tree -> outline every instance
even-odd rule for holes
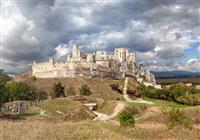
[[[5,101],[6,103],[7,98],[6,100],[6,96],[7,90],[6,92],[5,84],[8,83],[6,82],[10,80],[9,76],[1,69],[0,70],[0,109],[1,107],[2,106]]]
[[[88,96],[92,94],[91,90],[90,89],[87,85],[82,85],[80,89],[79,88],[80,94],[81,95]]]
[[[63,86],[62,85],[60,82],[56,84],[54,84],[52,96],[53,96],[53,98],[65,97],[64,91],[65,87]]]

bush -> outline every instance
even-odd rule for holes
[[[143,96],[147,96],[145,95],[145,91],[146,87],[143,85],[140,84],[138,85],[136,90],[138,95]]]
[[[71,96],[76,95],[74,87],[71,87],[71,86],[67,88],[66,91],[66,96]]]
[[[90,89],[87,85],[82,85],[80,89],[79,88],[80,94],[81,95],[88,96],[92,94],[91,90]]]
[[[153,98],[157,98],[156,93],[156,89],[155,88],[150,86],[151,87],[146,87],[145,90],[145,95],[148,97]]]
[[[119,85],[116,83],[112,83],[110,86],[112,90],[118,91],[117,90],[119,89]]]
[[[183,104],[188,105],[200,105],[200,94],[198,90],[194,89],[194,87],[188,87],[182,84],[176,84],[175,86],[174,84],[170,90],[164,89],[156,89],[152,87],[146,87],[142,85],[137,86],[137,94],[141,95],[142,96],[146,96],[146,97],[159,99],[172,101]]]
[[[52,97],[54,98],[65,97],[64,91],[65,87],[63,86],[62,85],[60,82],[56,84],[54,84],[53,91],[51,94]]]
[[[114,83],[110,85],[111,89],[120,93],[121,94],[122,94],[122,90],[119,88],[119,84],[118,83]]]
[[[164,113],[167,115],[167,125],[169,129],[170,127],[170,129],[175,127],[176,126],[182,126],[186,128],[191,128],[192,121],[191,120],[184,112],[180,111],[180,109],[172,108],[174,109],[172,109],[169,111]]]
[[[135,122],[134,118],[134,114],[132,110],[128,109],[124,111],[119,114],[119,119],[121,127],[122,126],[134,126]]]
[[[33,81],[36,81],[38,79],[34,76],[32,77]]]
[[[182,103],[180,104],[191,105],[200,105],[200,94],[190,94],[188,95],[183,95],[177,98],[177,102]]]
[[[135,90],[131,90],[129,89],[128,88],[127,93],[129,96],[129,97],[134,98],[139,97],[141,96],[137,95]]]

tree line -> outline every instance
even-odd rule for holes
[[[2,70],[0,70],[0,106],[1,108],[4,103],[8,102],[20,100],[30,101],[36,103],[37,103],[41,100],[47,99],[48,98],[48,94],[44,91],[37,89],[35,86],[20,82],[8,82],[11,80],[9,76]],[[76,95],[75,89],[72,87],[71,86],[66,89],[66,93],[65,91],[65,87],[59,82],[57,83],[55,83],[50,94],[51,97],[54,98],[64,97],[74,95]],[[80,95],[88,96],[92,94],[92,93],[88,85],[82,85],[79,89]]]
[[[47,93],[45,91],[39,90],[35,87],[27,84],[26,83],[16,82],[7,82],[11,79],[10,78],[3,70],[0,70],[0,107],[6,102],[14,101],[19,100],[25,100],[33,102],[38,102],[47,98]]]
[[[193,87],[188,87],[183,84],[176,84],[171,86],[171,89],[154,89],[156,88],[149,86],[151,87],[146,87],[143,85],[139,85],[137,88],[137,93],[141,96],[147,96],[147,97],[159,99],[173,101],[181,104],[190,105],[200,105],[200,90],[196,89]]]

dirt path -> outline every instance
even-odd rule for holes
[[[128,102],[132,102],[133,100],[130,98],[129,97],[127,93],[128,79],[129,78],[125,78],[124,87],[123,91],[123,95],[124,99]]]
[[[129,97],[127,93],[128,81],[130,79],[126,78],[125,79],[123,92],[123,96],[127,103],[128,102],[140,103],[151,104],[149,105],[155,104],[153,102],[144,100],[143,99],[139,99],[133,100]]]
[[[97,116],[98,117],[94,118],[94,120],[98,120],[105,121],[109,120],[115,117],[124,109],[125,105],[124,103],[118,103],[115,107],[113,113],[110,115],[106,115],[108,114],[101,113],[94,111],[93,111]]]

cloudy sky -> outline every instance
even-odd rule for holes
[[[98,50],[106,50],[111,54],[116,47],[126,47],[137,52],[137,58],[138,62],[154,71],[171,70],[177,70],[200,71],[200,65],[198,58],[200,51],[200,0],[107,0],[101,1],[97,0],[93,1],[80,0],[76,1],[54,0],[1,0],[1,15],[0,20],[1,42],[1,67],[9,72],[21,72],[31,68],[31,64],[34,60],[39,61],[45,61],[50,57],[54,57],[58,59],[64,55],[70,53],[70,43],[77,43],[84,52],[92,52]]]

